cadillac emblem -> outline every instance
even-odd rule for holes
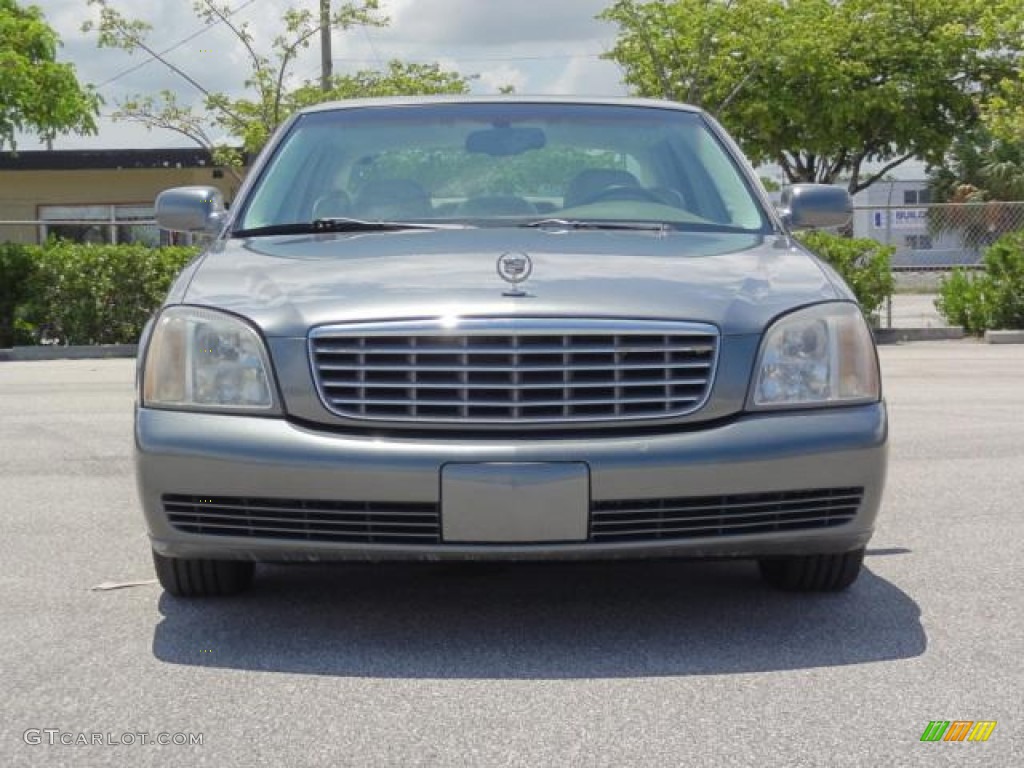
[[[519,287],[520,284],[527,280],[532,271],[532,261],[526,253],[507,252],[498,257],[497,264],[497,273],[504,280],[514,286],[512,290],[506,291],[504,295],[526,295]]]

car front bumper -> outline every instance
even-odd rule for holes
[[[573,559],[635,557],[742,557],[840,552],[864,546],[871,535],[881,499],[887,463],[887,424],[885,403],[842,408],[741,415],[725,423],[681,432],[625,436],[612,431],[575,438],[469,439],[353,436],[315,430],[283,419],[181,412],[141,408],[136,411],[136,469],[140,496],[154,550],[166,556],[267,561],[358,559]],[[681,538],[643,538],[625,541],[597,541],[588,533],[585,540],[479,544],[455,542],[403,543],[311,540],[293,531],[286,538],[259,534],[223,535],[182,530],[165,512],[165,495],[201,498],[318,500],[372,505],[379,503],[435,505],[443,519],[442,468],[456,464],[551,463],[585,465],[590,509],[621,500],[725,499],[810,489],[863,489],[859,504],[846,522],[831,527],[745,531],[740,528]]]

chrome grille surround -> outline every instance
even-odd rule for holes
[[[719,348],[719,329],[709,324],[642,320],[550,318],[460,318],[447,324],[443,319],[334,325],[315,328],[309,334],[310,362],[319,395],[327,410],[346,419],[415,423],[532,424],[639,421],[684,416],[699,410],[707,401],[712,387]]]

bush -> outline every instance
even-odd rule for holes
[[[941,315],[946,318],[950,325],[963,327],[967,333],[982,333],[989,325],[989,302],[986,280],[969,277],[965,271],[957,269],[940,284],[940,295],[935,304]]]
[[[892,295],[895,285],[889,261],[896,248],[883,245],[871,239],[853,239],[822,231],[799,232],[797,239],[837,270],[853,291],[865,314],[870,315],[876,312],[885,300]]]
[[[14,243],[2,243],[0,247],[0,348],[9,347],[23,339],[19,338],[17,331],[19,316],[19,309],[27,299],[29,295],[34,264],[31,254],[26,246]]]
[[[25,300],[24,317],[40,334],[47,333],[69,344],[135,343],[148,317],[160,305],[176,275],[196,255],[197,249],[180,247],[152,248],[141,245],[88,245],[69,242],[53,242],[43,246],[31,246],[26,249],[34,262],[29,295]]]
[[[940,284],[940,295],[936,302],[937,309],[951,324],[962,326],[969,333],[980,334],[989,329],[1024,329],[1024,230],[1003,236],[987,249],[984,256],[985,273],[977,275],[968,275],[964,270],[957,270]]]

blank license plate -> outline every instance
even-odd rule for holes
[[[589,500],[589,470],[587,464],[572,462],[538,463],[459,463],[444,465],[441,474],[442,530],[444,542],[497,543],[576,542],[586,540],[588,532]]]

